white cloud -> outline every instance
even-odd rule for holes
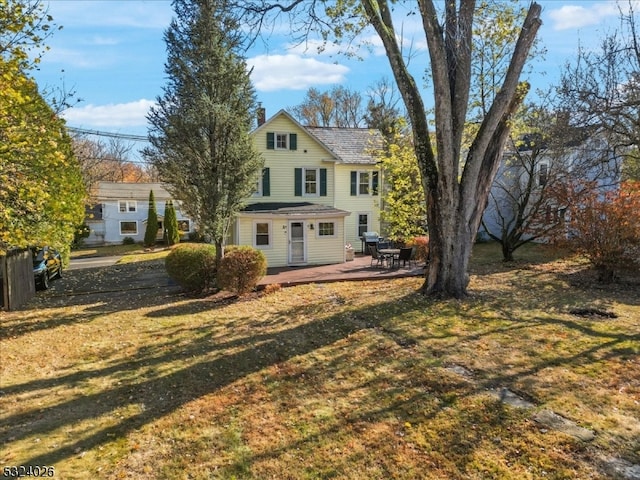
[[[246,60],[249,68],[253,67],[252,79],[257,91],[298,90],[305,90],[315,85],[336,84],[344,82],[349,67],[333,63],[326,63],[292,54],[285,55],[260,55]]]
[[[565,5],[557,9],[550,10],[548,15],[553,23],[553,29],[558,31],[562,30],[575,29],[599,24],[604,22],[607,17],[616,16],[620,13],[616,2],[610,1],[599,3],[589,4],[587,7],[578,5]]]
[[[113,128],[130,127],[137,127],[147,125],[146,115],[151,107],[155,105],[154,101],[143,99],[136,101],[118,104],[96,105],[91,104],[80,107],[74,107],[67,110],[62,115],[70,126],[79,127]]]

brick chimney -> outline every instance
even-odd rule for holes
[[[259,127],[265,123],[266,119],[266,110],[262,105],[261,103],[260,103],[257,110],[257,126]]]

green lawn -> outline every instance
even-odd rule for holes
[[[541,247],[527,247],[514,265],[503,265],[495,245],[476,246],[468,301],[433,301],[416,293],[422,279],[303,285],[236,300],[222,295],[192,298],[167,290],[137,291],[129,297],[118,294],[65,296],[52,291],[38,296],[29,310],[0,314],[1,360],[0,371],[0,465],[54,465],[59,479],[212,479],[598,479],[613,478],[610,459],[640,464],[640,284],[635,280],[613,286],[595,285],[584,263]],[[534,414],[548,409],[596,433],[593,441],[585,442],[533,421]],[[535,405],[524,410],[503,404],[490,392],[507,388]],[[577,316],[570,311],[576,310],[614,315]]]

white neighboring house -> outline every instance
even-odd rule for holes
[[[166,201],[173,200],[180,231],[183,238],[187,237],[189,233],[195,231],[194,222],[182,213],[179,201],[174,200],[161,183],[98,182],[97,190],[93,196],[94,205],[88,209],[85,222],[90,227],[90,236],[83,241],[84,245],[98,245],[121,244],[127,236],[138,242],[143,242],[145,233],[148,214],[148,203],[150,191],[154,192],[158,222],[158,239],[162,240],[164,213]]]

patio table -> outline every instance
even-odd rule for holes
[[[400,253],[400,249],[398,248],[384,248],[378,250],[379,253],[386,256],[391,258],[392,262],[391,261],[390,267],[392,267],[395,262],[395,260]]]

